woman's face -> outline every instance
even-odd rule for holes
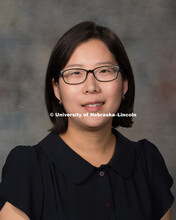
[[[62,103],[67,113],[78,113],[82,115],[81,117],[68,117],[68,126],[91,129],[97,129],[102,127],[108,124],[111,125],[112,121],[112,117],[90,117],[90,113],[116,113],[120,105],[123,95],[127,92],[128,86],[128,81],[123,81],[120,71],[118,77],[114,81],[104,82],[100,82],[95,79],[92,73],[89,73],[87,79],[83,83],[75,85],[71,85],[67,84],[63,81],[62,76],[59,80],[59,84],[60,85],[56,86],[53,81],[53,88],[56,96]],[[79,44],[74,51],[64,69],[64,70],[77,67],[89,70],[100,66],[109,65],[118,65],[117,61],[113,55],[102,41],[97,39],[90,39],[89,41]],[[88,113],[88,117],[83,116],[84,113]]]

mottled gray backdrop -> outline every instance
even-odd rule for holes
[[[84,1],[76,0],[32,0],[28,1],[24,0],[0,0],[0,130],[0,168],[2,168],[8,153],[13,147],[20,144],[31,145],[36,143],[46,135],[51,125],[46,110],[44,100],[44,82],[46,69],[49,57],[52,49],[59,37],[72,26],[82,21],[88,20],[92,20],[101,24],[109,27],[116,32],[124,44],[130,59],[134,72],[136,87],[135,112],[137,115],[133,128],[125,129],[120,129],[125,135],[133,140],[146,138],[157,145],[164,158],[170,173],[176,182],[176,151],[175,147],[176,143],[176,119],[175,115],[176,111],[176,40],[176,0],[149,0],[145,1],[137,0],[88,0]],[[172,191],[176,197],[176,188],[174,184]]]

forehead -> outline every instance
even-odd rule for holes
[[[115,58],[113,54],[110,51],[104,42],[98,39],[91,39],[89,40],[81,43],[76,47],[66,65],[67,67],[70,66],[77,64],[82,66],[90,65],[93,66],[99,63],[110,63],[115,64],[117,63]]]

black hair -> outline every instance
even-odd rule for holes
[[[133,112],[134,99],[135,93],[135,89],[133,73],[129,60],[121,41],[113,31],[103,26],[98,25],[93,22],[88,21],[80,23],[73,27],[69,30],[59,39],[54,48],[51,54],[47,69],[45,85],[45,100],[48,113],[54,112],[61,113],[66,113],[64,106],[60,104],[58,100],[55,96],[54,91],[52,85],[52,78],[56,82],[58,82],[59,74],[58,74],[66,65],[72,54],[74,50],[80,43],[85,42],[91,39],[98,39],[105,43],[105,44],[116,59],[121,70],[122,78],[124,80],[128,80],[128,90],[125,95],[125,99],[121,103],[117,113],[125,113],[129,114]],[[67,129],[68,125],[68,117],[49,117],[53,124],[53,127],[49,130],[58,133],[65,133]],[[120,117],[114,116],[112,122],[112,127],[122,126],[123,127],[131,127],[133,122],[131,117]]]

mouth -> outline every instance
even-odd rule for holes
[[[82,105],[85,107],[94,107],[103,105],[105,103],[101,102],[103,103],[90,104]]]
[[[83,107],[83,108],[90,112],[95,112],[101,109],[104,104],[104,102],[100,102],[96,103],[89,103],[81,106]]]

